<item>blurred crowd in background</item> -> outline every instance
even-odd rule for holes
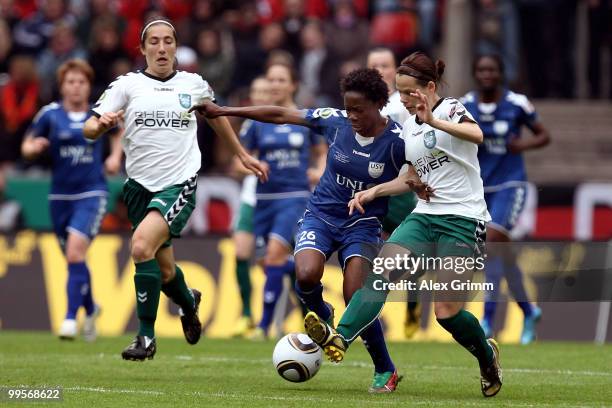
[[[368,50],[377,44],[391,48],[399,59],[417,48],[439,57],[448,7],[453,0],[99,0],[0,0],[0,170],[23,171],[32,168],[32,164],[21,162],[19,150],[22,138],[37,110],[59,97],[54,73],[61,63],[75,57],[87,59],[96,72],[92,100],[96,99],[116,76],[145,67],[139,44],[143,20],[152,15],[164,15],[173,20],[179,37],[178,63],[180,69],[199,73],[211,84],[221,104],[248,104],[248,86],[255,77],[262,74],[267,63],[276,58],[293,63],[301,77],[297,101],[300,107],[323,106],[342,107],[338,83],[342,75],[364,64]],[[585,3],[588,11],[587,37],[588,99],[611,99],[612,0],[460,0],[473,8],[474,23],[468,28],[473,36],[470,59],[475,53],[493,52],[501,55],[505,64],[507,81],[512,88],[532,98],[576,98],[576,14],[580,3]],[[202,173],[231,174],[231,155],[206,126],[200,126],[199,142],[203,154]],[[48,164],[43,158],[35,167],[44,168]]]

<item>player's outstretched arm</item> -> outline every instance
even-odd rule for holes
[[[302,111],[297,109],[274,106],[257,106],[235,107],[219,106],[211,101],[207,100],[190,108],[189,112],[196,111],[210,119],[216,118],[222,116],[236,116],[268,123],[285,124],[294,124],[304,126],[311,126],[304,117]]]
[[[207,121],[216,133],[225,139],[233,153],[238,157],[244,167],[245,167],[259,178],[263,182],[268,180],[269,167],[249,154],[240,143],[227,118],[217,116],[214,118],[207,117]]]
[[[107,112],[101,115],[100,117],[92,116],[85,122],[83,129],[84,138],[95,140],[107,131],[119,125],[119,123],[123,121],[124,117],[124,109],[117,112]]]

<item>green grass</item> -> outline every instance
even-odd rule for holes
[[[270,363],[274,342],[256,343],[238,340],[214,340],[205,338],[196,346],[189,346],[181,339],[158,339],[158,352],[154,360],[141,363],[121,361],[119,353],[130,341],[130,337],[102,338],[91,345],[82,341],[62,342],[46,333],[27,333],[0,331],[0,386],[60,386],[64,388],[64,401],[50,406],[99,407],[108,406],[148,408],[153,407],[224,406],[267,407],[271,406],[288,407],[443,406],[510,406],[515,407],[538,406],[612,406],[612,345],[601,346],[571,343],[543,343],[526,347],[501,345],[501,360],[504,371],[504,387],[494,399],[484,399],[480,394],[478,365],[471,355],[456,344],[394,343],[389,346],[393,358],[404,378],[395,394],[389,395],[369,395],[367,391],[373,369],[363,345],[355,344],[341,365],[325,363],[315,378],[303,384],[289,383],[278,376]],[[0,402],[4,406],[17,406]]]

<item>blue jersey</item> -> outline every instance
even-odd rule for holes
[[[241,132],[242,142],[247,149],[258,152],[259,159],[268,163],[270,169],[269,178],[266,183],[258,183],[256,196],[258,200],[290,198],[295,197],[308,197],[310,193],[310,188],[307,176],[307,170],[309,166],[311,147],[320,142],[320,137],[307,127],[287,124],[280,125],[253,121],[246,121]]]
[[[382,220],[388,209],[388,197],[378,198],[365,206],[365,214],[356,212],[349,216],[347,204],[354,197],[355,193],[392,180],[398,176],[400,169],[405,162],[404,141],[401,137],[401,126],[390,119],[383,133],[375,138],[368,138],[358,135],[353,129],[345,111],[329,108],[305,110],[305,118],[317,132],[325,136],[329,145],[326,168],[307,206],[308,210],[318,217],[335,226],[343,228],[365,219],[375,219]]]
[[[101,195],[107,193],[107,187],[103,172],[102,160],[103,150],[102,138],[92,142],[84,138],[83,133],[84,123],[91,114],[87,113],[75,113],[67,112],[60,103],[52,103],[42,108],[35,118],[29,131],[36,137],[44,137],[49,140],[52,163],[52,184],[50,197],[60,199],[67,195],[82,195],[90,196]]]
[[[537,122],[537,115],[533,106],[524,95],[518,94],[504,89],[500,103],[479,103],[479,97],[477,92],[471,92],[462,97],[462,102],[478,123],[484,134],[484,143],[479,146],[478,156],[484,187],[500,185],[510,181],[526,181],[526,172],[522,155],[508,152],[507,145],[510,140],[521,136],[521,129],[523,125],[531,128]]]

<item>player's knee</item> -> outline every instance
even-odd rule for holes
[[[86,257],[86,256],[85,252],[80,250],[76,248],[68,247],[66,250],[66,261],[69,263],[77,263],[84,262]]]
[[[455,316],[461,309],[461,304],[457,302],[434,302],[434,309],[435,315],[437,319],[446,319]]]
[[[151,244],[146,241],[145,239],[137,237],[133,237],[131,245],[131,256],[135,262],[141,262],[153,259],[154,255],[154,249]]]
[[[301,289],[306,290],[312,289],[320,284],[321,276],[320,269],[317,265],[309,264],[303,265],[296,265],[296,279],[298,284]]]

